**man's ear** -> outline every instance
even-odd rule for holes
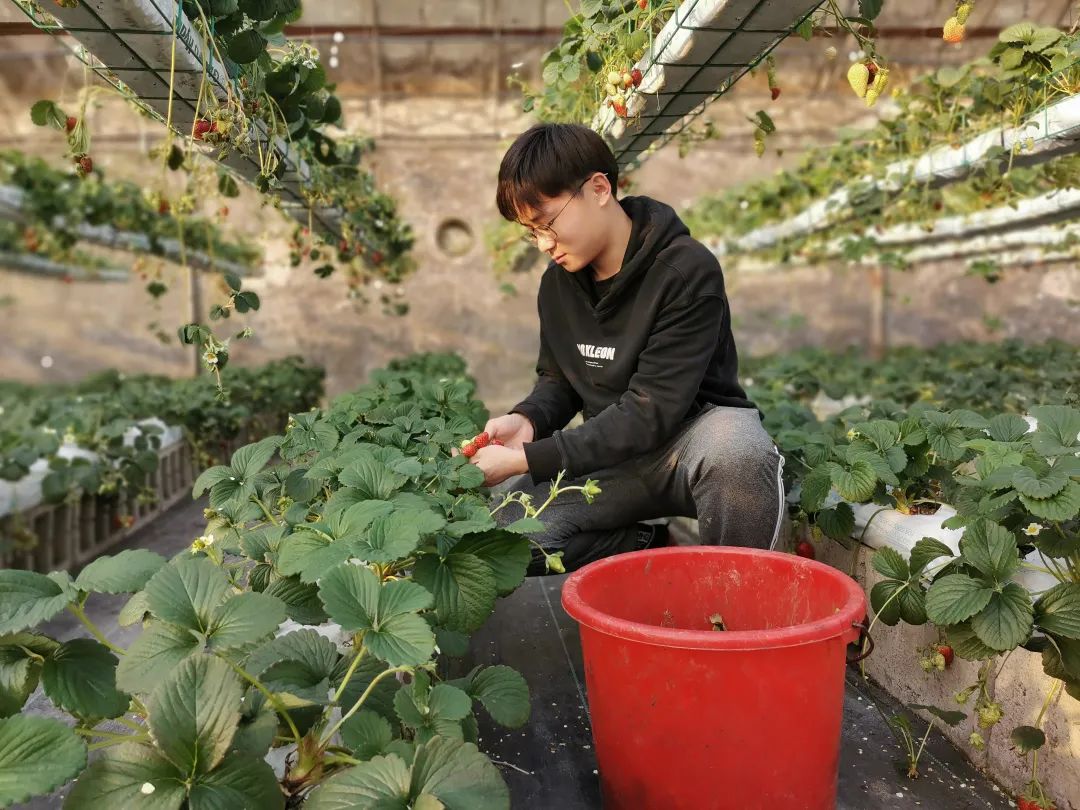
[[[595,195],[598,203],[601,207],[605,206],[614,199],[610,182],[606,174],[599,172],[594,174],[588,187],[589,193]]]

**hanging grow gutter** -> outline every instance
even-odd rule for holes
[[[688,0],[680,6],[655,38],[651,48],[635,65],[642,73],[641,85],[627,98],[628,119],[621,118],[605,103],[592,121],[592,128],[608,138],[619,166],[624,168],[664,145],[684,130],[709,103],[725,93],[819,7],[823,0],[793,0],[783,3],[766,0]]]
[[[212,50],[175,0],[80,0],[76,7],[49,6],[49,14],[61,22],[61,29],[80,43],[87,52],[79,57],[103,79],[126,94],[134,94],[141,107],[182,134],[191,133],[194,122],[207,105],[199,99],[203,73],[217,100],[228,98],[236,67],[215,59]],[[297,221],[308,225],[309,207],[300,190],[311,177],[311,169],[287,141],[277,136],[271,138],[262,122],[255,122],[250,135],[263,151],[272,150],[279,155],[285,170],[280,179],[285,210]],[[233,149],[219,163],[253,186],[262,169],[255,158]],[[341,210],[310,207],[312,223],[317,230],[336,238],[340,233]],[[20,5],[32,20],[40,24],[31,10]],[[175,66],[173,31],[175,26]]]

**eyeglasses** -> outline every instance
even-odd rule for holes
[[[553,243],[557,241],[557,235],[552,226],[557,219],[566,208],[578,195],[584,187],[591,179],[592,179],[591,175],[576,189],[574,193],[551,219],[546,224],[526,229],[526,233],[522,234],[521,239],[527,243],[538,247],[539,239],[544,238],[548,239]]]

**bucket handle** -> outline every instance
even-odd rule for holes
[[[858,622],[853,622],[851,627],[859,629],[858,635],[854,642],[862,649],[864,638],[866,649],[854,657],[846,658],[849,665],[861,662],[872,654],[875,648],[875,644],[869,633],[869,626],[866,618]]]

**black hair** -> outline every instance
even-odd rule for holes
[[[500,166],[496,196],[496,202],[501,215],[508,220],[517,220],[523,212],[539,207],[542,197],[553,198],[567,191],[573,191],[594,173],[600,172],[607,176],[614,196],[617,188],[619,169],[613,153],[598,133],[580,124],[543,123],[535,125],[519,136],[506,152]]]

